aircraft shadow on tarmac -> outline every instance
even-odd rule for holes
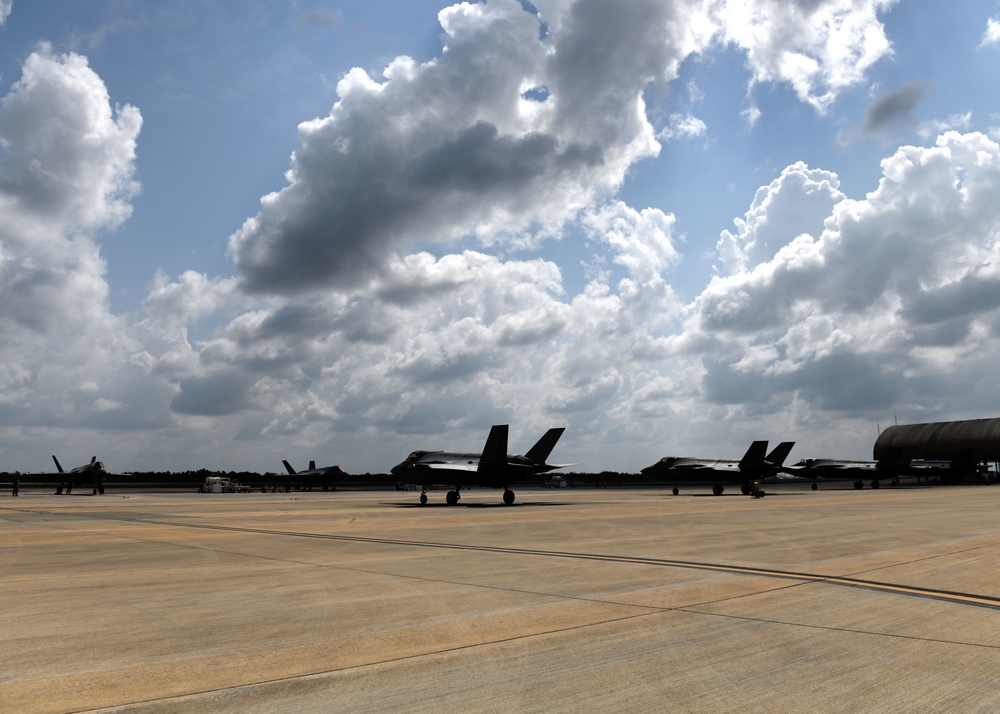
[[[530,507],[546,507],[565,506],[571,504],[560,502],[546,502],[530,501],[532,502],[516,503],[508,505],[501,502],[496,503],[484,502],[464,503],[460,502],[452,506],[444,502],[438,503],[428,502],[427,504],[413,503],[384,503],[383,505],[400,508],[428,509],[447,508],[445,509],[464,508],[488,508],[511,509]]]
[[[727,492],[719,495],[718,496],[712,493],[682,492],[674,496],[672,493],[660,494],[663,497],[670,499],[686,497],[691,498],[709,498],[713,499],[733,497],[747,500],[748,496],[742,494],[737,491],[732,493]],[[766,491],[766,498],[777,497],[792,497],[809,496],[813,492]],[[829,491],[834,489],[825,489]]]

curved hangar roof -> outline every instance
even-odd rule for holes
[[[873,454],[876,460],[880,459],[890,447],[899,446],[914,459],[932,459],[951,460],[970,450],[976,459],[1000,459],[1000,418],[891,426],[881,432],[874,445]]]

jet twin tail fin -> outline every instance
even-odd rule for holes
[[[52,455],[53,460],[57,469],[58,473],[64,473],[64,471],[56,456]]]
[[[545,464],[547,459],[566,428],[552,428],[547,431],[539,440],[524,456],[537,465]]]
[[[789,454],[795,443],[796,442],[781,442],[766,456],[766,460],[770,465],[778,467],[782,466]]]
[[[758,468],[764,464],[766,456],[768,441],[764,440],[762,441],[754,441],[751,445],[742,459],[739,463],[739,467],[741,471]]]
[[[290,475],[294,475],[297,473],[291,466],[287,460],[282,460],[282,462],[285,467],[287,471]]]
[[[506,467],[507,463],[507,449],[509,425],[493,425],[481,455],[477,471],[481,472]]]

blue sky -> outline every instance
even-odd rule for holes
[[[85,460],[95,451],[112,469],[275,468],[281,458],[339,464],[350,472],[385,471],[414,448],[476,449],[493,423],[511,423],[511,451],[523,451],[550,425],[568,428],[555,456],[590,470],[636,471],[666,454],[738,457],[752,439],[796,440],[792,457],[868,457],[879,424],[995,416],[998,389],[990,378],[1000,330],[1000,209],[991,198],[1000,184],[1000,2],[980,0],[951,4],[907,0],[540,2],[195,2],[0,0],[0,456],[2,469],[43,470],[52,451]]]

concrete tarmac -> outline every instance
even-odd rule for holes
[[[417,507],[417,491],[266,494],[151,493],[109,490],[103,497],[27,490],[0,500],[0,712],[259,712],[400,711],[549,712],[665,711],[716,712],[1000,711],[1000,486],[811,490],[779,484],[763,500],[691,486],[675,497],[666,490],[519,490],[515,505],[503,507],[498,490],[468,490],[457,507],[444,507],[444,491],[432,492],[429,506]]]

